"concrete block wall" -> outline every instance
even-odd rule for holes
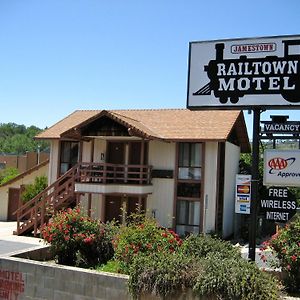
[[[130,299],[127,289],[128,276],[95,271],[72,267],[58,265],[47,262],[41,262],[15,257],[0,257],[0,299],[29,299],[78,300],[100,300],[104,299],[117,300]]]

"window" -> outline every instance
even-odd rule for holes
[[[177,189],[177,195],[178,197],[195,198],[200,198],[200,187],[201,187],[200,183],[194,183],[182,182],[178,182]]]
[[[64,174],[78,162],[79,150],[79,143],[77,142],[70,142],[65,141],[61,142],[60,162],[60,175]]]
[[[202,157],[201,149],[201,144],[199,143],[180,143],[179,146],[179,155],[178,168],[179,166],[178,173],[178,179],[191,179],[200,180],[201,178],[201,155]]]
[[[202,156],[202,143],[179,143],[178,152],[177,198],[176,207],[176,230],[178,234],[183,235],[190,233],[200,233],[201,205],[201,178]]]
[[[176,229],[177,233],[181,235],[185,235],[191,232],[198,233],[199,233],[200,219],[200,202],[198,201],[191,201],[179,200],[181,201],[177,201],[177,209],[176,216],[177,222]]]

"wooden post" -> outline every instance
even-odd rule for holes
[[[142,184],[143,182],[143,175],[144,169],[143,164],[144,166],[144,159],[145,141],[143,138],[141,145],[141,149],[140,164],[141,165],[140,168],[140,179],[139,183]]]
[[[91,217],[91,208],[92,196],[90,192],[88,195],[88,216]]]

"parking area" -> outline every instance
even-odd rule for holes
[[[16,222],[0,222],[0,255],[3,256],[9,256],[12,254],[17,251],[29,249],[33,248],[37,246],[43,245],[43,242],[38,238],[22,236],[13,235],[13,231],[16,230]]]

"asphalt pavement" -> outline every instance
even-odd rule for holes
[[[13,231],[16,230],[17,226],[16,227],[16,222],[2,222],[1,220],[0,225],[0,256],[9,256],[18,251],[30,249],[43,245],[43,241],[39,238],[30,237],[13,235]]]

